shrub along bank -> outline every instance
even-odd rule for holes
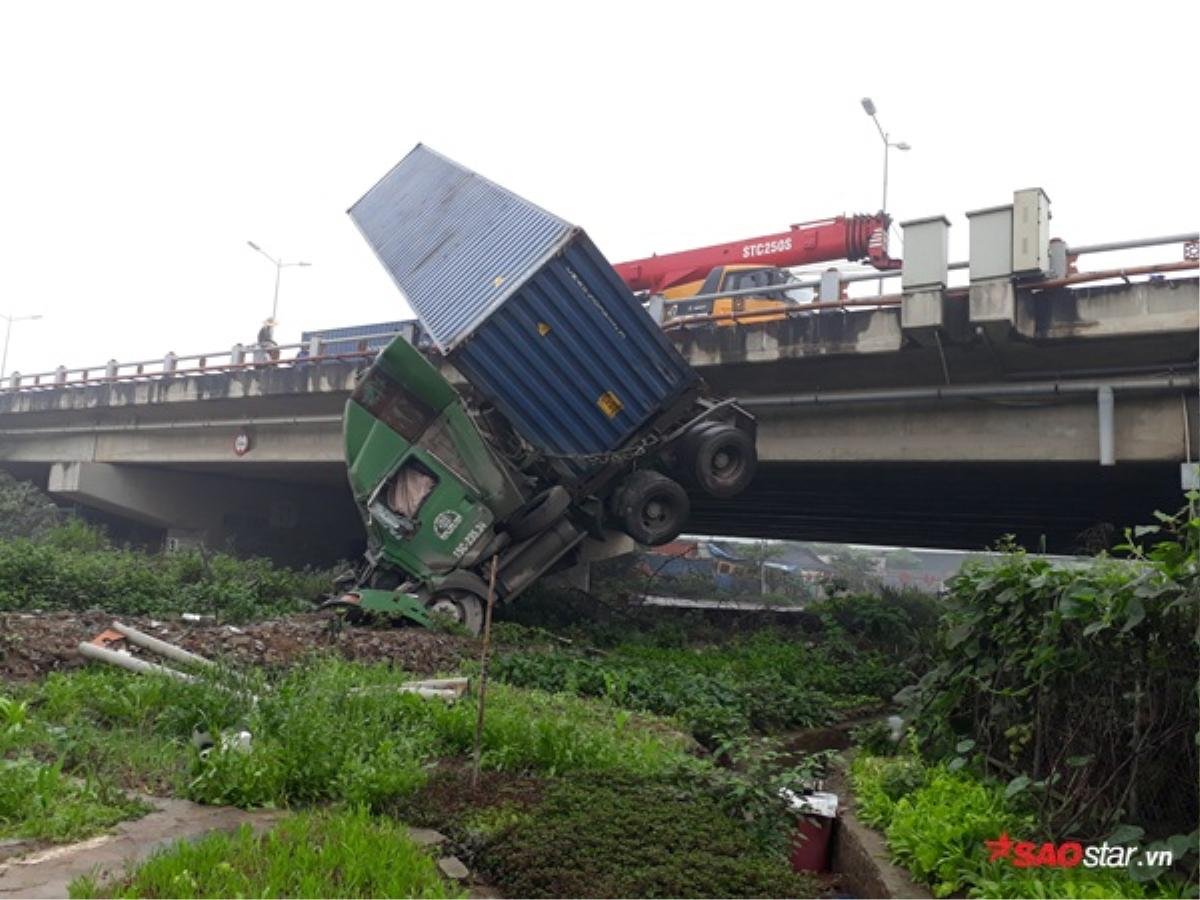
[[[216,615],[220,621],[239,622],[311,609],[312,602],[328,592],[332,580],[328,573],[308,570],[299,571],[278,568],[265,559],[241,559],[225,554],[210,554],[197,550],[171,554],[149,553],[110,546],[102,531],[75,519],[33,537],[0,538],[0,611],[101,609],[116,614],[166,615],[187,612]]]
[[[1017,551],[996,563],[969,566],[951,582],[950,608],[942,620],[939,657],[913,694],[910,716],[925,751],[935,757],[948,757],[963,738],[973,742],[969,757],[982,769],[1013,780],[1014,790],[1035,792],[1039,828],[1051,839],[1065,835],[1103,836],[1120,823],[1137,825],[1156,838],[1191,831],[1200,817],[1197,741],[1200,724],[1196,688],[1200,659],[1196,622],[1200,611],[1200,519],[1185,512],[1175,517],[1162,516],[1158,527],[1138,530],[1122,549],[1127,559],[1100,559],[1084,566],[1062,567]],[[1146,550],[1134,539],[1154,535],[1157,541]]]
[[[1015,550],[999,561],[969,565],[951,582],[947,610],[941,619],[934,667],[908,693],[910,733],[900,754],[877,726],[856,734],[862,750],[851,771],[862,820],[884,831],[894,857],[942,895],[966,891],[970,896],[1196,896],[1198,868],[1197,733],[1198,615],[1200,611],[1200,518],[1187,511],[1130,533],[1121,559],[1104,558],[1066,567]],[[1013,851],[992,861],[986,843],[1005,836],[1034,844],[1138,847],[1140,852],[1171,851],[1172,868],[1138,854],[1128,869],[1015,865]],[[1147,549],[1137,539],[1154,536]]]

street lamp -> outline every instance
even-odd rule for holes
[[[0,314],[0,318],[6,322],[5,336],[2,354],[0,354],[0,379],[2,379],[6,371],[7,357],[11,335],[12,326],[15,322],[37,320],[42,318],[42,315],[38,314],[17,317],[10,314]]]
[[[875,105],[869,97],[865,97],[860,101],[864,111],[872,118],[883,141],[885,149],[883,175],[883,190],[881,212],[886,214],[887,206],[889,156],[891,147],[902,151],[907,151],[912,148],[905,142],[892,142],[889,135],[884,131],[877,118]],[[879,281],[879,294],[882,295],[883,289],[883,282],[882,277]]]
[[[294,266],[307,267],[312,264],[304,261],[285,262],[270,255],[254,242],[248,240],[247,243],[251,248],[259,253],[269,260],[276,268],[276,274],[271,319],[275,320],[277,313],[280,280],[280,276],[282,268]]]

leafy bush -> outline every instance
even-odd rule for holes
[[[584,776],[549,787],[542,803],[501,830],[487,845],[481,863],[483,874],[510,896],[533,897],[792,897],[815,896],[819,889],[811,881],[790,871],[785,856],[763,850],[746,824],[730,817],[716,800],[697,794],[694,786],[670,781]]]
[[[104,885],[89,877],[76,880],[70,887],[70,897],[345,897],[349,898],[392,897],[439,898],[464,896],[442,880],[432,858],[411,841],[404,826],[389,820],[371,818],[362,811],[301,813],[289,816],[264,835],[256,837],[248,824],[233,834],[212,833],[196,841],[180,841]]]
[[[1200,817],[1196,771],[1200,764],[1195,737],[1200,728],[1195,679],[1200,663],[1195,627],[1200,604],[1200,518],[1160,516],[1166,538],[1145,552],[1132,541],[1124,547],[1131,560],[1103,559],[1067,567],[1015,551],[997,562],[969,565],[951,582],[952,606],[943,619],[939,662],[922,680],[910,714],[929,753],[947,755],[963,734],[973,738],[979,762],[994,769],[1023,772],[1019,784],[1039,793],[1042,834],[1102,837],[1120,820],[1141,824],[1159,836],[1190,831]]]
[[[75,520],[34,540],[25,538],[0,540],[0,611],[39,609],[102,609],[113,613],[162,615],[186,611],[213,614],[225,621],[241,621],[303,610],[328,590],[330,579],[323,572],[280,569],[263,559],[242,560],[225,554],[207,555],[198,550],[169,555],[110,548],[99,531]]]

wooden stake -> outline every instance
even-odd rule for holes
[[[498,556],[493,556],[491,563],[481,656],[481,662],[477,719],[474,740],[472,783],[472,790],[477,789],[480,775],[482,740],[485,710],[485,701],[489,661],[490,635],[494,603]]]

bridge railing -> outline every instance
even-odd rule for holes
[[[1098,281],[1124,280],[1127,284],[1131,277],[1160,275],[1200,268],[1200,233],[1186,233],[1157,237],[1071,247],[1058,238],[1050,242],[1051,271],[1047,279],[1019,284],[1022,290],[1039,291]],[[894,307],[901,304],[904,294],[898,293],[855,299],[847,299],[846,288],[849,284],[901,277],[903,270],[845,273],[831,267],[819,278],[774,285],[729,290],[691,296],[682,301],[688,303],[749,296],[780,295],[798,289],[818,289],[815,301],[802,303],[784,310],[748,310],[715,314],[697,314],[658,319],[666,332],[677,332],[699,325],[745,320],[752,323],[770,318],[802,316],[814,311]],[[1173,262],[1082,272],[1075,265],[1080,256],[1169,245],[1182,245],[1184,258]],[[962,300],[968,297],[968,287],[945,289],[944,296],[950,300]],[[957,261],[947,264],[948,271],[968,270],[970,261]]]
[[[79,368],[59,367],[53,371],[28,374],[14,372],[0,383],[0,393],[48,390],[64,387],[147,380],[271,367],[292,367],[337,361],[373,359],[379,350],[398,335],[421,347],[421,333],[414,323],[405,323],[409,328],[350,337],[314,336],[307,342],[265,346],[236,344],[231,349],[185,355],[170,353],[157,359],[121,363],[113,358],[103,364]],[[1190,233],[1072,247],[1060,240],[1051,241],[1051,258],[1057,261],[1049,279],[1020,285],[1025,290],[1045,290],[1083,283],[1162,274],[1200,268],[1200,234]],[[844,290],[847,284],[901,276],[901,271],[846,273],[830,268],[818,279],[779,285],[732,290],[686,298],[689,302],[789,291],[802,288],[820,288],[818,299],[783,310],[750,310],[718,314],[689,315],[663,320],[662,307],[651,298],[650,309],[665,331],[677,334],[692,328],[722,322],[754,321],[804,315],[819,311],[893,307],[901,305],[902,293],[848,300]],[[1182,243],[1183,261],[1079,273],[1074,265],[1079,256]],[[944,296],[951,300],[965,299],[969,290],[965,287],[946,289]],[[329,347],[353,342],[356,350],[331,353]],[[967,260],[948,264],[950,270],[968,269]]]
[[[155,380],[176,377],[259,369],[268,367],[291,368],[334,362],[373,359],[382,347],[399,335],[411,341],[415,335],[410,331],[389,331],[346,338],[315,336],[310,341],[284,344],[235,344],[232,348],[202,353],[181,355],[169,352],[160,358],[127,362],[111,359],[104,364],[77,368],[59,367],[51,371],[28,374],[14,372],[0,384],[0,392],[50,390],[64,387]],[[329,352],[331,347],[353,344],[356,350]]]

